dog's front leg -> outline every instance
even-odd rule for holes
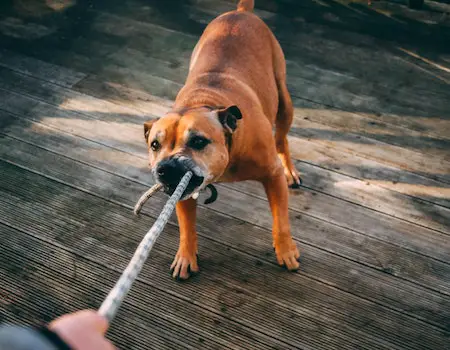
[[[299,252],[290,232],[289,216],[288,211],[288,185],[283,172],[279,171],[276,175],[272,176],[264,181],[263,183],[269,202],[273,218],[273,226],[272,230],[273,238],[273,244],[278,262],[281,266],[285,266],[289,270],[294,271],[299,268],[299,264],[298,260],[299,256]]]
[[[196,215],[196,200],[190,199],[178,202],[176,207],[176,211],[180,230],[180,238],[179,249],[171,266],[172,276],[175,278],[184,280],[189,278],[191,273],[198,272],[197,255],[197,248]]]

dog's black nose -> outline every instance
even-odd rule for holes
[[[166,185],[177,185],[186,172],[187,170],[182,164],[174,159],[170,159],[161,161],[156,170],[156,172],[161,182]]]

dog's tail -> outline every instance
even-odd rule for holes
[[[237,9],[239,11],[253,11],[254,7],[254,0],[240,0],[238,4]]]

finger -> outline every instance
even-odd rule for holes
[[[81,311],[79,312],[80,322],[84,322],[86,326],[87,327],[91,327],[90,326],[102,334],[105,334],[109,327],[109,324],[106,318],[98,314],[98,312],[91,310],[84,310],[86,311]]]

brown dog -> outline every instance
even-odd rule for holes
[[[286,85],[286,72],[284,55],[278,42],[264,22],[251,12],[254,6],[254,0],[241,0],[236,11],[226,13],[218,17],[208,25],[192,53],[188,77],[184,86],[177,96],[173,110],[160,119],[145,123],[144,130],[149,152],[150,165],[157,181],[163,184],[167,193],[172,193],[183,175],[189,170],[193,172],[194,176],[176,210],[180,228],[180,245],[171,268],[175,278],[188,279],[190,272],[197,272],[196,200],[191,197],[211,183],[256,180],[264,185],[273,215],[273,242],[278,263],[293,271],[298,268],[299,253],[290,233],[288,213],[288,186],[299,187],[300,179],[292,163],[288,147],[287,134],[293,118],[293,107]],[[272,130],[274,124],[276,129],[274,137]]]

